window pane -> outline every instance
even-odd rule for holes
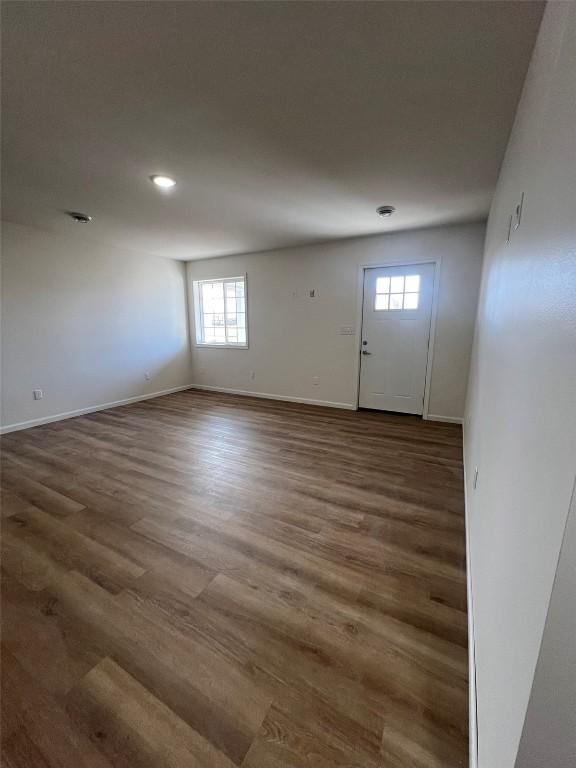
[[[213,282],[209,283],[202,283],[202,294],[203,298],[213,298],[215,299],[223,297],[223,284],[218,282],[214,283]]]
[[[207,284],[202,284],[202,299],[203,311],[208,313],[215,312],[224,312],[223,297],[223,290],[221,284],[205,283]]]
[[[230,343],[236,343],[237,341],[237,335],[238,333],[236,328],[227,328],[227,341]]]
[[[245,312],[245,299],[243,298],[238,298],[236,299],[236,303],[237,311],[240,312]]]
[[[417,309],[419,301],[419,293],[406,293],[404,296],[404,309]]]
[[[237,325],[240,328],[245,328],[245,314],[243,313],[238,313],[236,317]]]
[[[239,281],[237,282],[236,283],[236,297],[240,297],[245,295],[244,290],[244,281]]]
[[[234,298],[227,298],[226,303],[226,312],[227,314],[236,313],[237,309],[237,300]]]
[[[377,294],[375,302],[375,310],[379,311],[382,310],[387,310],[389,306],[388,302],[389,300],[389,294]]]
[[[214,326],[224,326],[224,315],[222,314],[214,314],[213,317],[214,317],[214,321],[213,322]]]
[[[232,326],[236,327],[237,323],[237,317],[236,313],[227,313],[226,316],[226,325],[228,326]]]
[[[405,279],[405,292],[419,292],[420,288],[420,275],[408,275]]]
[[[222,298],[211,298],[203,302],[203,308],[205,312],[209,312],[224,313],[224,302]]]
[[[239,328],[238,331],[238,343],[246,343],[246,332],[244,328]]]
[[[403,298],[403,294],[390,294],[390,309],[393,310],[398,309],[402,309]]]
[[[379,277],[376,281],[376,293],[386,293],[390,292],[390,277]]]
[[[392,293],[402,293],[404,290],[404,276],[395,276],[391,278],[390,284],[391,282],[391,287],[390,289]]]
[[[229,282],[225,284],[225,289],[226,297],[229,298],[234,298],[236,294],[236,283],[231,283]]]

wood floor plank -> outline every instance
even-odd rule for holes
[[[248,672],[227,658],[166,622],[160,623],[146,611],[119,601],[80,574],[72,572],[60,580],[53,590],[64,610],[86,625],[112,657],[185,721],[232,759],[243,758],[271,703],[268,693],[259,689]]]
[[[25,476],[21,471],[17,473],[10,469],[4,469],[3,476],[3,488],[16,494],[24,501],[56,516],[62,517],[82,509],[83,505],[64,495],[53,490],[42,483]]]
[[[63,695],[101,659],[101,655],[88,644],[80,642],[58,622],[54,620],[57,607],[51,594],[46,591],[32,592],[3,572],[2,577],[2,610],[3,624],[2,641],[4,646],[27,672],[51,694]]]
[[[2,730],[2,762],[20,768],[31,768],[37,765],[62,768],[111,768],[111,763],[75,725],[58,699],[45,690],[35,677],[24,670],[17,660],[7,649],[2,648],[2,695],[3,725],[6,721],[6,714],[10,717],[12,727]]]
[[[39,509],[31,509],[24,513],[9,518],[4,522],[7,532],[33,549],[42,553],[58,566],[66,570],[78,570],[108,590],[114,592],[119,591],[131,581],[144,573],[144,569],[124,557],[113,550],[78,532]]]
[[[223,768],[464,768],[467,760],[467,635],[461,427],[392,414],[346,411],[191,390],[2,436],[3,635],[5,656],[3,711],[3,756],[6,766],[133,768],[208,766]]]
[[[115,766],[125,766],[129,768],[182,768],[187,765],[199,768],[235,768],[233,762],[187,724],[136,680],[111,659],[106,658],[89,672],[69,695],[67,701],[69,710],[81,728],[85,728],[92,739],[98,742],[102,750]]]

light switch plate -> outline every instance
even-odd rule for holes
[[[355,328],[352,326],[340,326],[339,333],[341,335],[348,335],[352,336],[355,335]]]

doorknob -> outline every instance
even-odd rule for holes
[[[365,350],[362,350],[362,355],[371,355],[372,353]]]

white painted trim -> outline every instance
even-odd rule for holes
[[[421,264],[434,264],[434,276],[430,326],[423,407],[422,417],[426,420],[430,419],[428,414],[435,339],[436,333],[436,325],[439,297],[439,290],[442,259],[439,255],[438,257],[424,257],[420,259],[402,259],[359,265],[357,293],[357,322],[356,326],[359,330],[358,339],[358,347],[355,371],[355,409],[359,409],[360,381],[360,358],[362,346],[362,331],[364,292],[364,276],[365,270],[398,266],[405,266]],[[438,418],[435,420],[446,420]]]
[[[234,349],[245,350],[249,349],[248,344],[217,344],[201,343],[195,342],[194,345],[196,348],[205,349]]]
[[[423,419],[429,419],[429,407],[434,349],[436,334],[436,330],[439,296],[439,291],[441,272],[441,257],[429,261],[434,264],[434,273],[433,292],[428,350],[423,409]]]
[[[459,417],[447,416],[433,414],[429,414],[424,418],[427,420],[439,422],[454,423],[459,424],[463,424],[463,418]]]
[[[192,338],[195,347],[207,349],[236,349],[245,350],[249,349],[249,310],[248,287],[248,274],[245,272],[235,277],[208,278],[199,280],[192,280],[193,310],[194,324]],[[201,326],[202,302],[200,289],[200,285],[204,283],[235,281],[244,280],[245,318],[245,326],[246,342],[242,344],[213,344],[198,341],[198,330]],[[186,272],[186,281],[188,284],[188,269]]]
[[[242,390],[220,387],[209,386],[200,384],[192,384],[189,388],[194,389],[218,392],[258,398],[320,406],[350,410],[357,410],[353,404],[298,397]]]
[[[4,426],[0,427],[0,434],[5,434],[38,426],[45,424],[67,419],[90,413],[117,407],[166,395],[185,390],[190,389],[191,385],[187,384],[182,386],[172,388],[148,394],[133,397],[98,405],[88,407],[67,412],[56,414],[27,421]]]
[[[471,564],[470,529],[468,494],[468,485],[466,479],[465,435],[463,435],[463,458],[464,480],[465,512],[466,569],[467,599],[468,642],[469,690],[469,768],[478,768],[478,733],[477,710],[477,688],[475,654],[475,641],[473,607],[473,594]]]

